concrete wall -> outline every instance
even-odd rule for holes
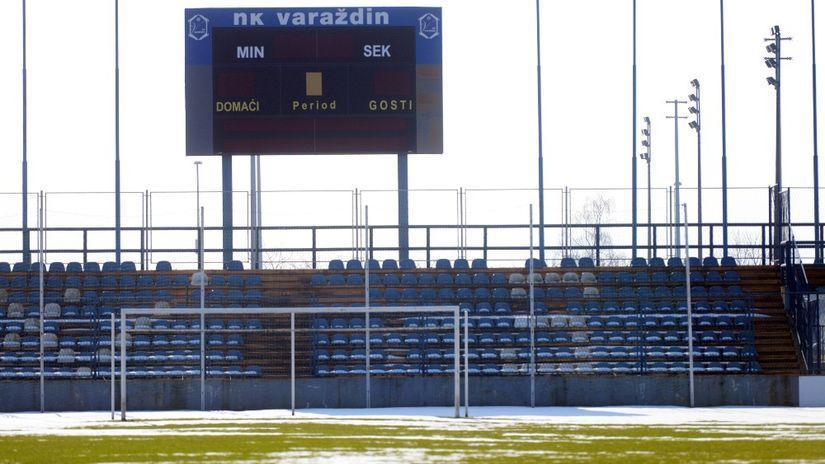
[[[806,407],[825,407],[825,376],[803,376],[799,378],[799,406]]]
[[[688,376],[540,376],[536,378],[536,404],[540,406],[674,405],[687,405],[689,396]],[[798,376],[769,376],[739,375],[709,376],[696,376],[696,406],[747,405],[772,406],[796,406],[800,404],[800,384]],[[246,379],[242,380],[211,380],[207,382],[207,408],[235,410],[276,408],[285,409],[290,407],[290,382],[285,379]],[[453,378],[400,378],[372,378],[372,407],[429,406],[453,405]],[[195,380],[129,380],[128,385],[128,410],[200,409],[199,381]],[[365,383],[363,378],[347,378],[329,379],[318,378],[296,380],[296,407],[301,408],[359,408],[365,405]],[[46,382],[46,410],[54,411],[109,410],[110,400],[109,382],[100,380],[53,380]],[[530,393],[529,377],[479,377],[470,379],[470,405],[521,406],[529,405]],[[39,385],[37,381],[2,381],[0,385],[0,411],[39,411]]]

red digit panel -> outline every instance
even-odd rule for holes
[[[319,60],[334,60],[351,59],[354,55],[355,41],[351,32],[331,32],[319,31],[317,39],[318,46],[317,51]]]
[[[254,73],[238,72],[223,72],[218,75],[216,88],[215,90],[217,98],[253,98],[257,96],[255,82],[256,77]]]
[[[374,96],[401,97],[408,97],[413,95],[413,80],[410,71],[375,71],[373,75]]]

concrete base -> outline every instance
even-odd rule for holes
[[[536,406],[688,405],[689,391],[687,375],[607,376],[540,376],[536,378]],[[696,376],[696,406],[799,406],[804,384],[804,398],[807,403],[816,387],[821,401],[824,388],[794,376],[736,375]],[[290,383],[288,379],[245,379],[241,380],[207,380],[206,409],[215,410],[284,409],[290,408]],[[453,402],[453,379],[445,377],[372,378],[372,407],[452,406]],[[128,410],[200,409],[199,380],[141,380],[128,381]],[[363,378],[315,378],[296,380],[296,408],[360,408],[365,406],[365,382]],[[45,383],[45,410],[50,411],[110,410],[110,382],[103,380],[52,380]],[[530,377],[477,377],[470,379],[470,406],[530,406]],[[37,381],[2,381],[0,385],[0,412],[39,411],[39,385]],[[116,388],[116,406],[120,404],[119,383]]]

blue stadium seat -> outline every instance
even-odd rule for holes
[[[665,262],[663,258],[657,257],[652,257],[649,262],[649,266],[652,267],[665,267]]]
[[[593,259],[589,257],[581,257],[578,262],[580,268],[592,268],[596,267]]]
[[[411,259],[407,258],[405,259],[401,259],[399,263],[399,268],[403,270],[409,270],[416,269],[416,267],[415,262]]]
[[[61,273],[65,272],[65,267],[63,263],[58,261],[57,261],[50,263],[48,270],[49,273]]]
[[[122,272],[136,272],[136,266],[134,262],[132,261],[122,261],[119,267],[119,271]]]
[[[569,257],[563,257],[560,263],[560,267],[565,268],[573,268],[577,267],[575,258]]]
[[[534,270],[538,270],[543,269],[547,267],[546,263],[544,261],[537,258],[532,258],[533,268]],[[524,267],[525,269],[529,269],[530,263],[530,259],[528,258],[525,262]]]
[[[363,270],[362,264],[360,260],[355,259],[351,259],[347,261],[346,266],[346,270],[351,271],[358,271]]]
[[[342,271],[345,269],[342,260],[338,259],[333,259],[329,261],[328,265],[328,269],[334,271]]]
[[[381,267],[379,263],[376,259],[368,259],[365,264],[368,268],[370,270],[377,270],[381,269]]]
[[[737,271],[728,270],[730,271],[725,271],[723,275],[723,279],[728,282],[738,282],[742,279]]]
[[[597,274],[597,281],[600,283],[613,283],[616,281],[616,277],[614,273],[609,271],[602,271]]]
[[[418,275],[418,286],[435,286],[436,282],[435,278],[433,274],[427,273],[423,273]]]
[[[0,273],[7,273],[12,271],[10,264],[7,262],[0,262]]]
[[[737,266],[737,263],[735,258],[728,256],[726,256],[721,259],[721,266],[726,267],[733,267]]]
[[[398,268],[398,264],[396,260],[394,259],[384,259],[382,263],[382,269],[389,270],[397,270]]]
[[[439,288],[437,296],[438,300],[447,303],[454,301],[455,297],[455,292],[450,288]]]
[[[630,262],[631,267],[639,268],[640,267],[647,267],[647,262],[645,258],[641,257],[637,257],[632,259],[631,260],[631,264]]]
[[[418,285],[418,279],[415,273],[405,273],[401,275],[400,285],[405,286],[414,286]]]
[[[473,284],[472,278],[469,274],[465,273],[460,273],[455,276],[455,285],[458,286],[472,286]]]
[[[99,263],[93,261],[89,261],[84,263],[83,268],[84,268],[84,272],[89,273],[99,273],[100,271],[100,267]]]
[[[453,269],[462,270],[466,270],[470,269],[470,267],[469,263],[466,259],[462,258],[459,258],[455,260],[453,265]]]
[[[702,266],[702,261],[697,257],[688,257],[688,262],[691,268],[697,268]]]
[[[711,256],[706,256],[702,261],[702,266],[705,267],[718,267],[719,264],[717,259],[715,257]]]
[[[441,270],[448,270],[452,268],[452,266],[449,260],[444,258],[440,258],[436,262],[435,268]]]
[[[36,262],[34,262],[30,264],[29,272],[35,273],[40,272],[41,268],[44,273],[47,271],[45,264]]]
[[[364,278],[362,274],[348,274],[346,278],[346,285],[353,286],[359,286],[364,285]]]
[[[486,269],[488,268],[486,260],[481,258],[477,258],[472,260],[472,263],[471,268],[474,269]]]

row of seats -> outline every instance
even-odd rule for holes
[[[646,364],[627,362],[563,363],[538,363],[535,370],[539,374],[630,374],[653,373],[686,373],[689,368],[688,363],[681,361],[676,362],[659,362]],[[370,365],[370,375],[450,375],[455,373],[453,364],[397,364]],[[702,374],[762,372],[757,362],[699,362],[694,365],[694,372]],[[529,363],[518,364],[470,364],[466,372],[471,375],[525,375],[529,373]],[[333,376],[361,376],[366,374],[366,364],[328,366],[324,364],[315,367],[315,374],[322,377]]]
[[[397,261],[393,259],[386,259],[380,264],[376,259],[370,259],[365,262],[355,259],[350,259],[345,263],[339,259],[333,259],[328,262],[328,269],[334,271],[361,271],[366,265],[371,270],[383,269],[388,270],[407,270],[416,269],[415,261],[408,259]],[[452,262],[448,259],[436,259],[435,269],[451,270],[488,269],[486,260],[478,258],[470,262],[466,259],[460,258]],[[666,261],[662,258],[654,257],[648,262],[643,256],[631,259],[631,267],[664,267],[677,268],[686,266],[680,257],[671,257]],[[576,258],[566,257],[561,259],[559,267],[564,268],[592,268],[597,267],[593,259],[589,257]],[[690,267],[720,267],[720,262],[716,257],[708,256],[701,260],[695,256],[688,259]],[[722,257],[721,266],[726,267],[735,267],[737,264],[735,259],[731,257]],[[543,269],[548,267],[545,261],[534,258],[532,261],[533,269]],[[529,258],[525,263],[525,268],[529,268],[531,264]]]
[[[486,286],[523,285],[529,281],[523,273],[510,273],[508,278],[504,273],[492,273],[480,272],[475,274],[461,273],[456,274],[440,273],[435,276],[431,273],[377,274],[369,274],[370,286],[403,286],[407,287],[424,286]],[[624,271],[620,272],[603,271],[598,273],[586,272],[579,273],[571,271],[562,274],[551,272],[545,274],[533,273],[533,285],[555,284],[599,283],[606,284],[644,284],[685,283],[686,275],[684,271],[673,271],[669,273],[658,271],[650,273],[646,271],[638,271],[634,273]],[[365,278],[362,273],[340,274],[335,273],[327,275],[318,273],[311,276],[310,286],[364,286]],[[741,278],[738,272],[731,270],[723,272],[712,270],[705,273],[701,271],[691,271],[691,283],[724,283],[739,282]]]
[[[687,335],[684,331],[667,330],[667,328],[655,328],[642,331],[625,331],[535,332],[534,337],[534,344],[572,344],[605,343],[687,343]],[[371,346],[389,346],[452,345],[455,337],[449,333],[440,334],[434,333],[371,333],[369,338]],[[735,332],[729,328],[725,331],[705,327],[694,332],[693,337],[695,343],[711,344],[716,343],[733,343],[742,345],[753,344],[753,332],[746,330]],[[488,333],[468,335],[467,339],[468,345],[530,345],[530,334],[526,332],[515,333],[509,332],[488,332]],[[314,346],[322,348],[328,346],[335,347],[351,346],[356,347],[365,346],[366,337],[364,333],[345,334],[339,333],[331,335],[320,334],[313,337]]]
[[[132,261],[124,261],[120,263],[112,261],[104,262],[102,266],[99,262],[89,261],[84,263],[74,262],[64,263],[56,261],[49,263],[48,267],[44,264],[36,262],[31,263],[17,262],[12,265],[7,262],[0,262],[0,273],[23,273],[27,272],[34,273],[44,272],[53,273],[133,273],[137,271],[137,265]],[[170,261],[162,260],[155,263],[155,272],[170,272],[173,270]],[[242,262],[238,260],[232,260],[225,266],[225,270],[232,271],[243,271],[244,267]]]
[[[48,289],[66,289],[71,288],[82,289],[110,289],[185,287],[190,287],[190,277],[184,274],[177,274],[173,275],[161,274],[154,276],[145,274],[125,275],[118,277],[114,275],[105,275],[100,277],[96,275],[72,276],[50,275],[44,279],[44,287]],[[255,287],[263,285],[261,275],[243,275],[235,274],[227,276],[216,274],[209,278],[208,287]],[[40,280],[38,276],[16,276],[9,278],[0,276],[0,289],[40,289]]]
[[[650,360],[659,358],[680,359],[688,359],[688,347],[678,346],[652,346],[642,348],[617,346],[613,347],[603,346],[574,348],[562,347],[557,348],[537,347],[534,356],[538,360],[555,359],[581,359],[596,360],[606,358],[619,358],[623,359],[643,357]],[[370,361],[414,362],[423,360],[430,361],[450,360],[454,358],[454,351],[436,348],[411,349],[401,354],[389,352],[381,349],[370,350]],[[518,359],[529,360],[531,356],[530,349],[502,348],[478,348],[467,351],[467,358],[472,361],[485,360],[489,361]],[[694,357],[701,361],[707,358],[737,358],[755,359],[756,353],[752,348],[742,348],[730,346],[693,347]],[[364,361],[367,355],[365,349],[355,349],[351,350],[339,349],[331,352],[326,350],[316,350],[314,356],[315,362],[322,363],[333,361]]]
[[[132,378],[159,377],[196,377],[200,375],[200,370],[197,365],[187,366],[127,367],[127,377]],[[90,378],[94,376],[109,378],[111,374],[111,369],[97,369],[97,374],[89,367],[80,367],[76,368],[45,368],[44,373],[44,378]],[[214,366],[207,368],[206,373],[207,377],[261,377],[262,369],[258,366],[238,366]],[[12,368],[6,368],[0,367],[0,379],[32,379],[40,377],[39,371],[32,367]],[[120,377],[120,369],[115,370],[115,376]]]

